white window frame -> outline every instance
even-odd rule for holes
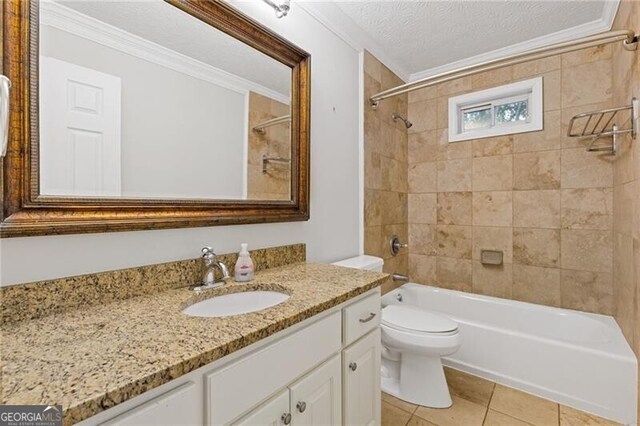
[[[531,79],[449,98],[448,112],[449,120],[449,142],[457,142],[503,135],[536,131],[543,129],[543,77],[539,77]],[[528,120],[519,122],[507,123],[497,125],[492,122],[492,127],[463,131],[462,112],[467,109],[479,108],[486,104],[491,106],[492,115],[495,120],[495,106],[523,99],[528,99]]]

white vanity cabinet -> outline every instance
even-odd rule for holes
[[[381,408],[380,373],[380,330],[375,330],[343,351],[343,395],[344,425],[352,425],[367,426],[380,424]]]
[[[289,390],[287,389],[282,391],[270,400],[261,406],[255,409],[242,419],[234,424],[237,426],[250,426],[261,425],[276,426],[284,424],[290,424],[291,420]]]
[[[83,421],[81,425],[139,426],[148,424],[156,426],[245,425],[374,425],[380,423],[380,289],[375,289],[266,338],[256,343]]]
[[[250,426],[261,425],[281,425],[314,426],[333,425],[340,424],[342,420],[341,413],[341,355],[337,354],[321,366],[315,369],[292,385],[264,404],[252,411],[234,425]]]
[[[220,368],[213,369],[210,373],[205,375],[206,420],[208,425],[232,424],[240,415],[248,412],[271,398],[274,392],[287,388],[342,349],[340,333],[341,323],[340,311],[333,312],[297,331]]]
[[[290,387],[290,399],[293,424],[300,426],[315,426],[340,424],[342,420],[342,388],[341,355],[337,354],[324,364],[313,371]]]
[[[343,424],[348,425],[373,425],[380,424],[381,417],[380,364],[381,355],[380,320],[380,302],[379,293],[374,293],[355,303],[351,304],[343,309],[343,339],[345,348],[342,353],[343,389]]]
[[[112,419],[101,424],[105,426],[154,426],[162,424],[170,424],[174,425],[194,423],[198,421],[197,411],[200,405],[198,388],[193,381],[188,381],[165,393],[142,404]]]

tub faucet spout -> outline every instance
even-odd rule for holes
[[[393,273],[392,276],[393,281],[398,281],[407,282],[409,281],[409,277],[405,275],[397,273]]]

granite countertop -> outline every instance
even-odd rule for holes
[[[0,328],[1,373],[0,404],[62,404],[64,411],[64,424],[73,424],[225,356],[352,298],[382,284],[388,275],[328,265],[299,263],[257,272],[255,281],[245,284],[230,282],[219,288],[197,294],[187,288],[175,289],[51,315],[40,318],[5,324]],[[256,289],[273,289],[288,293],[291,297],[283,303],[259,312],[223,318],[190,317],[181,312],[186,306],[214,295]]]

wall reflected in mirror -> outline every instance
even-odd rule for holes
[[[41,195],[77,197],[174,199],[291,200],[291,126],[290,113],[291,69],[277,61],[161,0],[141,1],[48,1],[40,1],[39,108],[39,183]]]

